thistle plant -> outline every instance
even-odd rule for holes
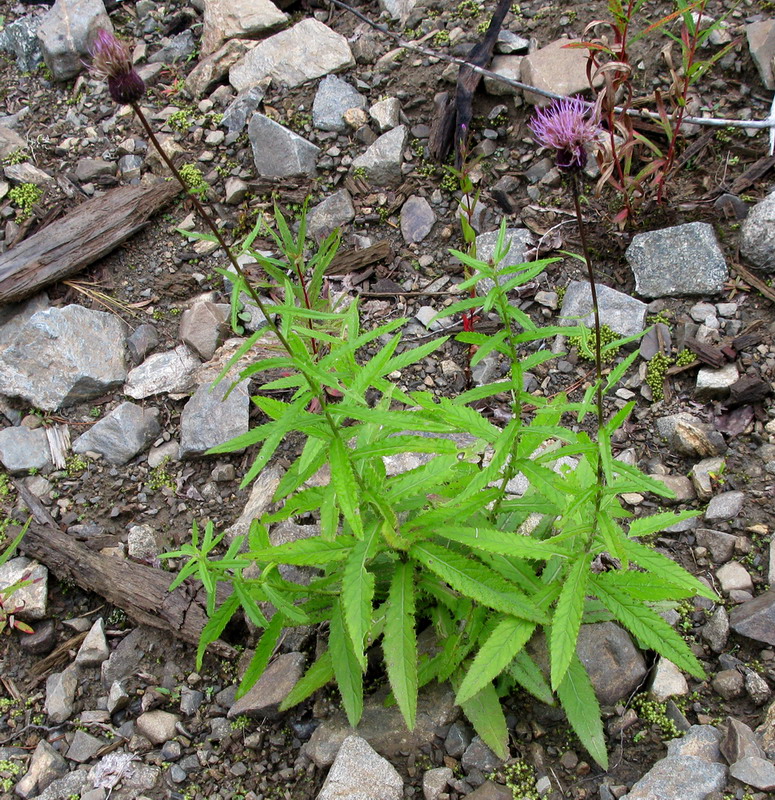
[[[191,197],[236,273],[233,304],[245,290],[265,315],[280,351],[244,368],[237,381],[272,372],[252,401],[263,417],[255,428],[211,450],[210,454],[249,451],[254,458],[241,483],[245,488],[263,471],[289,434],[300,447],[273,494],[273,509],[252,522],[248,534],[229,541],[209,521],[193,527],[192,542],[164,556],[184,561],[171,589],[196,575],[207,591],[209,620],[200,640],[197,661],[240,612],[262,631],[238,691],[244,694],[266,669],[286,627],[320,625],[321,645],[314,660],[281,705],[286,710],[334,680],[350,723],[356,727],[364,710],[364,676],[371,657],[381,654],[393,697],[410,729],[416,724],[419,689],[433,681],[450,683],[463,710],[484,741],[503,759],[508,755],[508,730],[499,699],[519,686],[545,703],[559,702],[591,757],[605,768],[607,756],[598,700],[575,647],[581,623],[617,619],[641,642],[696,677],[704,670],[687,645],[649,604],[714,593],[677,564],[636,540],[693,515],[693,511],[633,518],[618,499],[623,492],[647,492],[671,497],[666,486],[612,456],[610,438],[633,408],[632,402],[606,421],[602,402],[633,362],[635,353],[619,362],[604,379],[597,340],[597,381],[581,402],[526,394],[523,373],[557,356],[540,344],[560,334],[584,335],[584,327],[539,326],[510,300],[509,293],[537,277],[555,258],[504,267],[506,224],[502,222],[492,259],[484,261],[471,252],[452,251],[468,269],[460,291],[491,287],[481,296],[469,296],[445,309],[441,317],[482,310],[498,316],[501,328],[491,335],[467,329],[457,339],[475,348],[473,360],[497,351],[509,361],[508,375],[448,399],[397,385],[391,376],[427,359],[447,341],[446,337],[408,349],[400,338],[407,319],[390,319],[372,330],[363,330],[356,300],[345,309],[320,306],[323,265],[333,257],[339,238],[328,239],[308,259],[303,222],[295,238],[282,215],[276,218],[281,258],[263,262],[264,271],[283,288],[264,302],[195,196]],[[562,155],[562,166],[575,181],[594,125],[578,100],[561,105],[559,118],[548,112],[534,130]],[[110,64],[103,67],[115,100],[130,103],[157,146],[141,110],[136,81],[108,69],[129,69],[121,50],[101,39]],[[273,544],[273,527],[284,520],[313,518],[317,533],[287,544]],[[472,402],[504,393],[510,398],[508,420],[501,428],[470,406]],[[567,414],[582,417],[597,408],[597,436],[562,424]],[[221,374],[225,375],[257,342],[257,333],[245,341]],[[305,584],[291,581],[281,565],[311,568]],[[406,472],[397,468],[396,459],[412,453],[419,464]],[[418,631],[432,633],[431,648],[419,650]],[[222,582],[232,590],[219,606],[217,589]],[[549,668],[541,669],[540,648],[548,652]],[[519,475],[527,479],[527,490],[513,488]]]

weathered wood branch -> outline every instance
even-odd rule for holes
[[[50,224],[0,256],[0,304],[21,300],[33,294],[45,286],[73,275],[107,254],[146,225],[152,215],[181,190],[174,182],[164,182],[150,187],[120,187],[80,204],[66,216]]]

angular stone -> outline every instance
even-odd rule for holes
[[[17,589],[6,602],[6,608],[10,607],[21,620],[30,621],[45,619],[47,612],[48,584],[48,571],[45,566],[26,557],[18,557],[9,560],[0,566],[0,589],[4,589],[22,580],[29,580],[33,582]]]
[[[349,109],[354,108],[362,109],[366,107],[366,98],[362,95],[349,83],[334,75],[328,75],[321,80],[314,98],[312,110],[313,125],[317,130],[343,132],[347,129],[347,125],[343,118],[343,114]]]
[[[634,273],[637,293],[649,298],[671,296],[696,295],[706,296],[721,291],[729,275],[724,256],[719,246],[712,225],[700,222],[695,222],[664,229],[636,234],[626,252],[626,258]]]
[[[203,30],[201,44],[202,54],[208,55],[218,49],[225,40],[243,38],[258,38],[258,35],[286,24],[288,17],[269,0],[205,0],[203,19]]]
[[[155,327],[146,323],[138,326],[129,336],[126,342],[130,358],[135,365],[141,363],[148,353],[158,345],[159,337]]]
[[[264,177],[280,178],[305,175],[310,176],[316,172],[316,163],[320,149],[307,140],[264,115],[256,112],[252,117],[248,126],[248,133],[252,146],[254,161],[258,175]]]
[[[385,11],[394,19],[399,20],[403,23],[407,19],[411,12],[417,4],[418,0],[379,0],[380,8]]]
[[[122,403],[73,442],[73,450],[77,453],[98,452],[111,464],[124,464],[148,447],[158,435],[161,429],[158,419],[158,408],[145,408],[127,401]]]
[[[101,748],[105,745],[104,741],[81,730],[76,730],[66,755],[67,758],[78,763],[84,763],[92,759]]]
[[[225,304],[219,304],[207,301],[196,301],[181,316],[179,331],[179,336],[182,341],[198,354],[203,361],[208,361],[214,354],[217,348],[222,342],[228,330],[229,306]]]
[[[364,169],[366,179],[376,186],[390,186],[399,184],[402,178],[401,169],[403,158],[403,150],[406,138],[406,129],[405,125],[400,125],[382,135],[360,156],[355,159],[352,164],[352,171]]]
[[[0,51],[11,53],[16,57],[16,66],[20,73],[31,73],[35,71],[42,61],[42,53],[37,33],[40,24],[42,20],[39,16],[29,14],[17,18],[13,22],[7,23],[0,32]],[[0,159],[6,155],[0,148]]]
[[[459,720],[451,724],[443,745],[446,753],[454,758],[460,758],[470,744],[473,738],[473,734],[470,726],[463,721]]]
[[[657,702],[664,702],[671,697],[688,695],[689,691],[687,680],[681,671],[670,661],[660,656],[655,670],[650,691]]]
[[[316,800],[338,800],[364,798],[371,800],[403,800],[403,780],[393,766],[374,751],[367,741],[356,735],[351,735],[344,740],[322,788]]]
[[[104,176],[114,176],[116,172],[116,164],[100,158],[81,158],[77,163],[74,172],[77,179],[82,183],[91,182],[95,181]]]
[[[0,351],[11,345],[27,321],[37,312],[49,307],[49,299],[46,293],[40,293],[29,299],[18,303],[6,304],[0,308]],[[2,130],[0,126],[0,152],[2,152]]]
[[[89,58],[89,47],[100,28],[112,32],[113,28],[102,0],[58,0],[44,18],[38,29],[38,35],[44,60],[56,81],[66,81],[78,75],[84,68],[84,61]]]
[[[250,118],[262,101],[271,82],[271,78],[263,78],[257,85],[241,90],[225,110],[220,124],[228,129],[229,133],[238,133],[242,131]]]
[[[68,764],[61,754],[54,749],[46,740],[42,739],[38,744],[33,754],[26,774],[17,784],[14,790],[16,794],[25,799],[39,796],[54,780],[68,773]]]
[[[726,444],[722,435],[703,423],[697,418],[685,412],[681,412],[676,414],[658,418],[656,424],[658,433],[672,450],[682,455],[705,458],[723,454],[726,450]]]
[[[488,780],[474,791],[466,795],[466,800],[513,800],[514,795],[511,789],[507,787]]]
[[[705,402],[718,399],[722,400],[728,397],[732,385],[738,380],[739,376],[736,364],[730,363],[718,369],[702,368],[698,371],[696,380],[695,397],[698,401]]]
[[[765,758],[765,754],[750,727],[744,723],[728,716],[723,738],[720,744],[720,750],[730,765],[744,758],[753,757]]]
[[[126,377],[124,353],[125,326],[114,314],[90,310],[77,305],[70,305],[63,308],[51,308],[37,312],[23,325],[14,341],[0,356],[0,385],[3,395],[22,398],[45,411],[52,411],[100,396],[120,386]]]
[[[521,80],[528,85],[566,96],[587,91],[589,87],[586,70],[587,54],[584,49],[568,49],[566,45],[580,41],[575,39],[559,39],[535,51],[524,58],[521,67]],[[549,98],[530,92],[525,92],[525,100],[533,105],[546,106],[551,102]],[[602,84],[602,76],[596,80],[596,85]]]
[[[226,180],[224,191],[224,202],[229,205],[237,205],[245,199],[249,191],[249,187],[247,183],[241,179],[233,176]]]
[[[745,493],[741,491],[731,491],[715,495],[710,501],[705,512],[705,518],[708,521],[721,520],[727,521],[736,518],[742,510],[745,502]]]
[[[669,757],[686,756],[693,756],[709,762],[719,761],[721,734],[716,728],[710,725],[692,725],[682,737],[667,741],[667,753]]]
[[[461,765],[466,773],[470,772],[473,769],[477,769],[486,774],[491,773],[502,766],[503,762],[478,736],[474,736],[471,742],[464,753],[461,760]]]
[[[192,31],[189,29],[170,37],[162,37],[159,43],[160,47],[153,52],[147,59],[147,64],[169,65],[186,60],[195,53],[196,45]],[[141,78],[144,69],[148,69],[147,65],[140,68]]]
[[[711,680],[711,685],[714,691],[724,699],[729,700],[741,697],[745,694],[744,681],[743,675],[736,669],[726,669],[721,671]]]
[[[428,202],[423,196],[411,195],[402,206],[400,217],[400,225],[403,238],[407,244],[418,243],[428,236],[436,220],[436,215]]]
[[[505,234],[504,245],[508,250],[507,255],[498,263],[498,268],[503,269],[507,267],[523,264],[526,260],[526,251],[532,245],[533,239],[532,234],[529,230],[516,228],[507,228]],[[498,230],[479,234],[476,239],[477,256],[485,261],[493,258],[499,234]],[[494,282],[489,279],[483,279],[477,285],[477,292],[482,295],[487,294],[494,286]],[[507,275],[499,279],[501,283],[505,283],[513,276]]]
[[[79,684],[77,668],[71,666],[59,673],[54,673],[49,676],[46,682],[46,689],[45,712],[48,716],[50,723],[56,725],[64,722],[73,714],[75,694]]]
[[[766,19],[746,25],[746,34],[752,59],[756,65],[762,80],[766,89],[771,90],[775,89],[775,68],[772,63],[775,56],[775,19]]]
[[[0,159],[4,159],[14,151],[25,151],[27,147],[26,141],[13,130],[5,126],[0,126]],[[7,29],[7,28],[0,32],[0,38]],[[0,313],[0,317],[2,317],[3,313]]]
[[[229,76],[230,82],[238,92],[258,83],[263,77],[270,76],[274,83],[294,87],[324,75],[354,66],[354,61],[347,39],[313,18],[306,18],[290,28],[263,40],[230,69]]]
[[[514,81],[521,81],[524,57],[520,55],[497,55],[491,60],[490,71]],[[489,94],[497,96],[511,96],[518,95],[521,90],[491,77],[484,76],[484,90]]]
[[[720,792],[726,784],[726,769],[722,764],[709,762],[695,756],[688,755],[664,758],[656,763],[646,775],[634,784],[630,792],[624,796],[621,800],[656,800],[660,798],[681,798],[681,800],[704,800],[713,792]]]
[[[744,668],[744,676],[745,690],[755,705],[760,706],[764,705],[772,695],[772,691],[769,686],[766,680],[753,670]]]
[[[177,733],[176,726],[180,719],[177,715],[158,709],[143,713],[137,718],[136,723],[137,731],[154,745],[160,745],[175,737]]]
[[[770,791],[775,790],[775,766],[770,761],[758,756],[748,756],[734,763],[730,768],[731,776],[744,783],[762,791]]]
[[[390,97],[383,100],[378,101],[369,107],[369,114],[378,127],[380,133],[383,133],[394,128],[400,124],[400,118],[401,108],[400,101],[394,97]]]
[[[104,621],[100,616],[94,623],[88,633],[81,645],[76,656],[75,661],[76,665],[84,667],[89,667],[98,666],[103,662],[109,658],[110,650],[105,636]]]
[[[129,372],[123,392],[134,399],[142,399],[159,393],[184,393],[191,389],[193,382],[193,374],[200,365],[200,361],[186,345],[180,345],[172,350],[162,353],[153,354],[137,367]]]
[[[602,284],[596,284],[601,325],[606,325],[619,336],[631,336],[642,332],[645,325],[647,305],[636,299]],[[580,322],[591,329],[594,324],[591,290],[587,281],[572,281],[567,287],[560,312],[561,324],[565,326],[575,326]]]
[[[766,644],[775,645],[775,590],[769,590],[751,600],[733,608],[729,616],[730,626],[736,633]]]
[[[350,194],[347,189],[341,189],[329,195],[321,202],[310,209],[307,219],[309,234],[317,241],[321,241],[337,228],[342,228],[354,219],[355,211]]]
[[[233,387],[229,395],[224,397],[231,387],[227,379],[216,385],[201,385],[186,404],[181,415],[180,426],[180,458],[185,459],[204,455],[208,449],[224,443],[248,431],[249,423],[248,417],[250,401],[248,389],[245,383],[240,383]]]
[[[702,627],[702,637],[708,644],[713,652],[718,654],[723,652],[726,646],[728,640],[730,628],[728,615],[724,606],[719,606],[714,612],[706,624]]]
[[[722,474],[725,464],[725,460],[719,457],[702,460],[693,466],[689,472],[689,476],[700,500],[709,500],[713,495],[715,483]]]
[[[438,800],[440,796],[445,790],[449,781],[453,779],[453,772],[451,768],[447,767],[438,767],[440,768],[429,769],[424,773],[422,787],[424,800]]]
[[[24,426],[16,426],[0,430],[0,461],[5,469],[13,475],[26,473],[31,470],[46,472],[53,467],[47,435],[44,428],[30,429]]]
[[[134,628],[126,637],[121,640],[110,656],[108,660],[101,664],[101,676],[102,684],[105,689],[111,689],[114,683],[130,676],[139,666],[145,654],[145,651],[150,644],[147,633],[141,628]]]
[[[238,519],[227,529],[225,538],[230,542],[238,536],[247,536],[251,524],[254,519],[259,518],[270,508],[274,494],[279,484],[284,472],[279,466],[271,466],[262,470],[252,484],[249,497],[243,510]]]
[[[144,560],[149,562],[158,557],[160,548],[156,536],[156,532],[152,525],[134,525],[129,529],[127,537],[127,553],[130,558],[143,561]]]
[[[4,167],[5,178],[17,183],[32,183],[38,186],[44,187],[54,182],[54,178],[49,173],[42,170],[27,162],[15,164],[10,164]]]
[[[661,498],[666,505],[670,505],[689,502],[695,499],[695,495],[694,488],[689,478],[685,476],[679,475],[652,474],[648,477],[663,484],[674,496]]]
[[[219,85],[228,74],[230,69],[253,47],[255,43],[237,39],[228,40],[221,48],[203,58],[202,57],[185,79],[185,89],[195,98],[209,94]],[[261,100],[267,86],[264,86],[261,95]],[[260,100],[250,109],[254,111]],[[228,127],[227,123],[221,122]]]
[[[250,690],[232,705],[227,715],[230,720],[242,715],[259,718],[276,719],[279,715],[279,706],[302,676],[305,660],[304,654],[296,652],[280,654],[265,670],[259,679]]]
[[[498,38],[495,45],[495,52],[501,54],[527,53],[530,46],[530,40],[520,36],[507,29],[501,29],[498,34]]]
[[[725,564],[717,570],[717,576],[723,592],[728,593],[734,590],[753,591],[753,583],[750,575],[743,565],[736,561],[732,561]]]
[[[740,244],[740,252],[744,259],[755,269],[769,272],[775,270],[775,192],[772,192],[751,208],[741,227]],[[772,27],[773,40],[775,43],[775,20],[767,21]]]

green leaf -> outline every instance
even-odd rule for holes
[[[662,617],[640,601],[622,591],[616,586],[607,585],[604,580],[598,581],[596,575],[591,579],[594,592],[615,617],[647,647],[656,651],[671,661],[678,667],[701,679],[705,678],[705,671],[682,638],[676,632]]]
[[[541,560],[556,556],[569,557],[569,552],[558,546],[549,542],[540,541],[524,535],[484,527],[456,526],[446,526],[438,530],[438,534],[448,539],[482,551],[532,560]]]
[[[494,685],[490,683],[468,700],[461,704],[463,711],[484,743],[495,753],[498,758],[505,760],[508,756],[508,732],[505,717]]]
[[[517,653],[509,669],[511,676],[527,691],[539,700],[549,705],[555,705],[553,694],[540,669],[524,649]]]
[[[316,691],[324,686],[334,678],[334,673],[330,650],[326,650],[306,672],[284,699],[279,707],[280,712],[285,711],[306,699]]]
[[[218,639],[228,623],[236,612],[240,605],[238,596],[234,593],[228,597],[218,609],[210,618],[201,633],[196,656],[196,668],[201,669],[203,656],[208,645]]]
[[[363,711],[363,675],[357,659],[353,651],[350,639],[345,629],[345,625],[340,601],[336,601],[332,612],[329,630],[329,645],[334,673],[349,723],[353,727],[357,726]]]
[[[332,541],[326,541],[319,537],[313,537],[250,552],[250,557],[259,562],[268,562],[299,566],[321,566],[348,558],[356,540],[349,536],[341,536]]]
[[[550,641],[551,680],[552,687],[555,691],[564,678],[576,650],[576,645],[584,607],[584,600],[590,571],[589,567],[590,559],[588,554],[582,554],[570,568],[559,596],[553,618]]]
[[[595,579],[597,583],[601,583],[610,591],[616,594],[623,592],[639,600],[654,602],[669,600],[678,600],[693,597],[695,593],[692,589],[678,587],[671,583],[662,580],[652,573],[629,570],[618,570],[599,574]]]
[[[510,615],[497,624],[487,639],[480,648],[469,668],[457,691],[456,702],[461,705],[474,697],[477,693],[501,674],[529,639],[536,625]]]
[[[689,510],[677,513],[671,512],[664,512],[632,520],[629,526],[629,536],[632,538],[646,536],[654,533],[661,532],[674,525],[684,520],[697,516],[702,512]]]
[[[384,633],[382,645],[390,686],[409,729],[413,730],[416,719],[418,685],[415,622],[414,565],[409,562],[398,562],[393,575],[388,596]]]
[[[608,767],[608,759],[599,704],[587,672],[580,660],[574,655],[563,680],[557,689],[557,693],[568,720],[584,746],[592,757],[605,771]]]
[[[344,567],[342,578],[341,600],[344,610],[345,624],[351,639],[354,653],[362,669],[366,670],[366,657],[364,651],[364,642],[371,627],[372,613],[372,602],[374,594],[375,577],[368,569],[368,565],[375,553],[379,534],[379,525],[373,523],[363,539],[355,543]]]
[[[527,598],[522,599],[515,587],[509,591],[509,586],[503,578],[480,562],[462,556],[430,543],[411,545],[410,554],[431,571],[440,577],[452,587],[466,596],[489,607],[499,611],[536,622],[548,622],[546,615],[533,605]],[[492,586],[504,587],[504,591],[499,591]]]
[[[690,589],[694,594],[716,601],[718,595],[672,560],[656,551],[630,539],[625,539],[622,543],[622,547],[629,559],[660,578],[673,584],[680,588]]]
[[[358,538],[363,538],[363,529],[358,498],[359,492],[347,449],[338,435],[330,443],[329,454],[331,469],[331,483],[334,488],[339,507],[343,515]]]
[[[275,613],[259,640],[252,658],[238,688],[236,695],[237,700],[250,690],[263,673],[267,666],[277,644],[279,638],[287,621],[281,613]]]

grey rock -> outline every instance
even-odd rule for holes
[[[775,191],[753,206],[741,227],[740,244],[740,253],[752,267],[758,270],[771,271],[775,269]],[[772,24],[772,39],[775,44],[775,24]]]
[[[100,749],[105,745],[104,741],[81,730],[76,730],[71,743],[66,754],[67,758],[78,763],[84,763],[92,759]]]
[[[212,93],[228,74],[230,69],[246,54],[252,45],[248,40],[228,40],[220,49],[200,59],[196,65],[188,74],[185,80],[185,89],[195,98]],[[255,104],[249,111],[253,112],[261,100],[271,79],[268,78],[261,82],[261,86],[254,87],[260,94]],[[241,131],[247,119],[245,116],[238,130]],[[227,123],[222,121],[221,124],[230,127]]]
[[[411,195],[402,206],[400,217],[400,225],[403,238],[407,244],[418,243],[428,236],[436,220],[436,215],[428,202],[423,196]]]
[[[77,453],[98,452],[111,464],[124,464],[148,447],[158,435],[161,429],[158,419],[158,410],[154,408],[144,408],[126,400],[74,441],[73,450]]]
[[[765,752],[766,756],[771,760],[775,759],[775,702],[769,705],[765,713],[763,722],[756,728],[755,733],[758,741]]]
[[[719,478],[723,471],[725,464],[725,459],[717,457],[716,458],[704,459],[694,465],[689,472],[689,476],[693,484],[698,497],[702,500],[708,500],[713,496],[715,480]]]
[[[101,666],[101,674],[102,684],[105,689],[110,689],[114,683],[130,676],[139,666],[150,644],[147,636],[141,628],[135,628],[125,637],[119,643],[108,659]]]
[[[200,356],[204,362],[212,358],[217,348],[222,342],[228,330],[229,305],[215,303],[205,300],[197,300],[181,316],[179,331],[180,339]]]
[[[706,402],[718,399],[726,399],[729,395],[731,386],[739,379],[738,367],[733,363],[729,363],[718,369],[704,368],[699,369],[697,374],[695,392],[695,398],[699,401]]]
[[[123,392],[134,399],[142,399],[159,393],[185,393],[193,386],[193,374],[200,365],[200,361],[186,345],[180,345],[170,351],[152,354],[141,364],[129,372]]]
[[[527,55],[522,63],[521,80],[528,85],[554,92],[563,95],[570,95],[583,92],[589,88],[586,72],[587,55],[583,49],[567,49],[566,45],[577,40],[567,39],[559,39]],[[530,103],[545,107],[551,101],[547,98],[527,91],[524,98]]]
[[[46,682],[45,712],[48,716],[50,723],[56,725],[64,722],[73,714],[75,694],[79,683],[77,668],[71,666],[59,673],[54,673],[49,676]]]
[[[721,764],[704,760],[695,756],[688,755],[670,757],[660,760],[645,776],[635,783],[630,792],[624,796],[621,800],[662,800],[662,798],[681,798],[681,800],[705,800],[713,792],[719,792],[724,788],[726,781],[726,768]]]
[[[726,669],[721,671],[711,680],[711,685],[714,691],[726,700],[735,699],[741,697],[745,694],[744,681],[743,675],[736,669]]]
[[[494,771],[503,765],[503,761],[477,736],[474,737],[464,753],[461,760],[461,765],[466,773],[470,772],[473,769],[477,769],[486,774]]]
[[[722,493],[713,497],[710,501],[706,509],[704,517],[708,521],[723,520],[725,521],[736,518],[742,510],[745,500],[745,493],[741,491],[731,491]]]
[[[239,92],[232,102],[226,107],[220,124],[228,129],[229,133],[238,133],[242,131],[250,118],[260,105],[271,82],[271,78],[265,78],[256,85],[247,88]]]
[[[677,475],[651,474],[649,477],[662,483],[675,497],[664,497],[662,500],[665,504],[670,505],[689,502],[695,499],[695,494],[693,485],[688,477],[681,475]]]
[[[195,714],[201,705],[204,699],[204,694],[197,690],[186,687],[181,688],[180,712],[186,716],[191,716]]]
[[[229,395],[225,397],[230,387],[228,381],[225,380],[215,386],[207,385],[200,386],[185,406],[181,415],[180,426],[180,459],[204,456],[206,451],[248,431],[249,393],[245,383],[240,383],[233,387]]]
[[[279,466],[271,466],[262,470],[256,479],[252,484],[249,497],[239,517],[226,531],[226,539],[230,542],[239,536],[247,536],[251,524],[254,519],[259,518],[269,509],[272,503],[272,499],[284,472]]]
[[[509,80],[521,81],[523,68],[524,56],[518,55],[506,54],[493,57],[490,67],[490,71]],[[487,93],[497,96],[516,96],[521,92],[518,88],[489,76],[484,76],[484,88]]]
[[[684,696],[689,693],[688,683],[682,672],[670,661],[661,656],[654,672],[650,691],[657,702],[665,702],[669,697]]]
[[[89,667],[98,666],[103,662],[108,659],[110,652],[105,635],[104,620],[101,616],[94,622],[81,645],[75,659],[75,664],[81,667]]]
[[[280,11],[271,0],[206,0],[204,8],[202,43],[202,51],[206,56],[218,49],[226,39],[257,38],[266,32],[286,24],[288,16]]]
[[[148,454],[147,459],[148,466],[153,469],[169,461],[179,461],[179,445],[176,441],[172,440],[151,449]]]
[[[714,612],[706,624],[702,627],[702,637],[708,644],[713,652],[717,654],[723,652],[726,646],[729,635],[730,627],[728,615],[726,610],[723,606],[719,606]]]
[[[715,294],[721,290],[728,277],[726,262],[720,249],[712,226],[706,223],[696,222],[659,230],[636,234],[626,252],[626,257],[635,275],[636,291],[643,296],[651,298],[671,296]]]
[[[495,45],[495,52],[501,54],[527,53],[530,45],[530,40],[519,36],[507,29],[501,29],[498,34],[498,38]]]
[[[28,162],[23,162],[16,164],[7,164],[4,169],[5,177],[10,180],[17,183],[33,183],[38,186],[44,187],[54,182],[54,178],[48,173],[36,167]]]
[[[367,741],[356,735],[351,735],[344,740],[322,788],[316,800],[367,800],[403,800],[403,780],[393,766],[374,751]]]
[[[32,756],[27,772],[15,787],[16,794],[23,798],[29,798],[38,797],[54,781],[69,772],[66,760],[43,738],[38,744]]]
[[[92,182],[104,176],[113,176],[116,172],[116,167],[115,163],[107,161],[101,158],[81,158],[77,163],[74,171],[77,179],[82,183]]]
[[[74,797],[79,797],[79,800],[89,800],[86,789],[90,785],[88,779],[86,772],[81,770],[77,770],[66,774],[53,781],[41,794],[37,795],[36,800],[69,800]],[[104,800],[104,798],[99,798],[99,800]]]
[[[612,705],[628,695],[641,683],[647,672],[644,659],[627,632],[618,625],[612,622],[581,625],[578,639],[577,653],[587,670],[599,701],[604,705]]]
[[[723,737],[720,743],[720,750],[730,765],[744,758],[753,757],[765,758],[765,754],[750,727],[744,723],[729,716],[726,721]]]
[[[706,762],[720,761],[720,749],[721,733],[714,727],[710,725],[692,725],[682,737],[671,740],[667,743],[667,757],[690,756],[700,758]]]
[[[321,202],[311,208],[307,218],[309,234],[317,241],[321,241],[337,228],[342,228],[354,219],[355,211],[350,194],[347,189],[341,189],[329,195]]]
[[[369,107],[369,114],[377,126],[381,134],[396,127],[400,124],[400,118],[401,108],[400,101],[394,97],[390,97],[383,100],[378,101]]]
[[[38,29],[38,35],[44,60],[57,81],[66,81],[78,75],[84,67],[84,61],[89,57],[89,47],[98,30],[102,28],[112,32],[113,28],[102,0],[58,0],[45,16]]]
[[[770,791],[775,789],[775,765],[764,758],[757,756],[748,756],[734,763],[730,768],[731,776],[744,783],[762,791]]]
[[[120,386],[126,376],[124,353],[125,327],[114,314],[90,310],[73,304],[62,308],[52,308],[38,311],[22,326],[14,341],[0,357],[0,385],[5,396],[23,398],[37,407],[49,411],[83,402],[106,393]]]
[[[125,155],[120,157],[117,163],[118,175],[125,181],[132,181],[141,177],[141,169],[145,159],[138,155]]]
[[[141,363],[148,353],[158,345],[159,339],[158,333],[156,329],[153,325],[145,323],[138,326],[127,338],[126,344],[129,355],[133,363],[137,364]]]
[[[175,737],[176,733],[176,726],[180,719],[177,715],[158,709],[143,713],[136,719],[136,725],[138,733],[145,737],[154,745],[160,745]]]
[[[645,325],[647,305],[638,300],[601,284],[596,284],[601,325],[606,325],[621,336],[635,335],[643,331]],[[587,328],[592,328],[594,324],[591,290],[587,281],[572,281],[567,287],[560,312],[561,325],[578,325],[580,320]]]
[[[716,574],[723,592],[728,593],[734,590],[753,591],[753,584],[751,576],[742,564],[736,561],[732,561],[725,564],[717,570]]]
[[[732,557],[734,551],[736,540],[736,536],[712,529],[702,528],[696,528],[695,533],[696,541],[699,546],[705,547],[710,551],[712,559],[715,563],[723,564],[729,561]]]
[[[366,98],[362,95],[349,83],[334,75],[328,75],[321,80],[313,101],[312,112],[313,125],[317,130],[342,132],[346,131],[348,127],[342,116],[349,108],[366,108]]]
[[[471,793],[466,794],[466,800],[513,800],[514,795],[511,789],[505,786],[495,783],[491,781],[487,781]]]
[[[37,312],[49,307],[49,299],[45,293],[40,293],[29,299],[18,303],[6,304],[0,308],[0,350],[3,350],[12,343],[26,322]],[[3,151],[4,143],[3,130],[0,127],[0,155]]]
[[[417,4],[418,0],[379,0],[380,8],[385,11],[394,19],[404,22],[408,17]]]
[[[296,652],[280,654],[266,669],[251,689],[231,706],[227,715],[230,720],[242,715],[261,718],[275,719],[280,715],[278,709],[282,702],[302,676],[305,659],[304,654]]]
[[[530,230],[515,228],[506,228],[504,244],[508,249],[506,256],[499,262],[498,267],[502,269],[524,263],[526,259],[526,250],[531,246],[533,238]],[[494,255],[499,233],[498,230],[477,235],[476,241],[477,256],[484,260],[490,260]],[[488,293],[494,286],[494,282],[488,279],[484,279],[477,284],[477,292],[483,295]],[[507,282],[512,276],[508,275],[498,279],[503,283]]]
[[[451,725],[444,743],[445,751],[454,758],[460,758],[471,743],[473,739],[473,734],[471,728],[463,720],[458,720]]]
[[[107,702],[107,711],[111,714],[123,709],[128,705],[131,699],[122,681],[114,680],[110,687]]]
[[[746,25],[746,34],[751,56],[758,69],[763,83],[768,90],[775,90],[775,69],[772,64],[775,56],[775,19],[765,19]]]
[[[751,600],[733,608],[729,615],[730,627],[736,633],[766,644],[775,645],[775,590],[769,590]]]
[[[224,202],[228,205],[237,205],[245,199],[249,191],[249,187],[247,183],[241,179],[236,177],[229,177],[226,181],[224,189]]]
[[[32,470],[46,472],[53,467],[47,435],[44,428],[30,429],[24,426],[0,429],[0,461],[5,469],[12,474],[22,474]]]
[[[746,692],[754,703],[755,705],[760,706],[764,705],[769,699],[772,693],[766,680],[752,669],[744,668],[744,683]]]
[[[406,138],[406,128],[403,124],[383,134],[360,156],[355,159],[352,164],[352,170],[364,169],[366,180],[377,186],[390,186],[397,185],[402,179],[401,168],[403,157],[403,150]]]
[[[150,525],[145,524],[143,525],[134,525],[129,528],[127,539],[127,554],[132,559],[149,562],[158,557],[160,548],[156,536],[156,530]]]
[[[0,32],[0,50],[15,55],[17,68],[22,73],[31,73],[35,71],[42,61],[43,57],[37,33],[42,17],[32,14],[27,14],[7,24]],[[0,158],[7,154],[3,153]]]
[[[20,619],[27,621],[43,620],[47,615],[48,581],[48,569],[43,565],[26,557],[18,557],[10,559],[0,566],[0,589],[4,589],[22,580],[29,580],[33,582],[18,589],[11,595],[9,602],[11,609],[19,609],[14,612]]]
[[[191,30],[186,30],[172,37],[162,37],[159,49],[149,56],[147,63],[152,64],[171,64],[188,59],[196,51],[196,44]]]
[[[34,626],[34,633],[26,635],[21,639],[19,643],[23,650],[34,655],[46,655],[52,651],[57,643],[56,628],[54,621],[50,619],[46,619],[39,624]]]
[[[313,79],[354,66],[354,60],[347,40],[314,18],[306,18],[290,28],[265,39],[252,49],[230,69],[229,76],[230,83],[238,92],[257,83],[263,78],[269,76],[277,84],[294,87]]]
[[[256,112],[251,119],[248,128],[256,169],[259,176],[278,178],[303,175],[310,176],[316,172],[316,162],[320,149],[312,143],[262,114]]]
[[[703,423],[697,418],[685,412],[680,413],[656,419],[657,433],[665,439],[668,446],[678,454],[703,458],[721,455],[726,451],[726,444],[722,435]]]
[[[448,783],[453,778],[453,772],[451,768],[447,767],[441,767],[428,770],[424,773],[422,786],[424,800],[439,800],[440,795],[445,791]]]

